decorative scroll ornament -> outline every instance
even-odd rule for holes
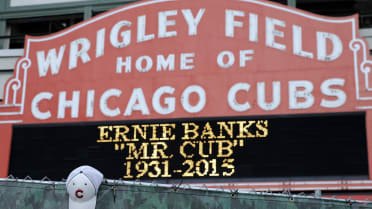
[[[370,78],[371,69],[372,65],[372,61],[367,59],[368,57],[367,55],[368,49],[364,40],[360,39],[355,39],[350,42],[349,48],[353,51],[354,57],[354,62],[356,90],[356,96],[358,100],[372,100],[372,81]]]

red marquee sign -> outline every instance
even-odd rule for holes
[[[324,17],[267,1],[243,0],[202,0],[154,0],[135,3],[107,12],[55,34],[39,37],[26,36],[24,57],[18,60],[13,76],[5,86],[4,99],[0,106],[1,139],[0,144],[0,176],[7,177],[12,124],[56,123],[71,122],[185,118],[254,115],[267,115],[366,111],[367,130],[372,130],[371,116],[372,102],[372,81],[369,77],[372,61],[368,60],[368,46],[358,33],[358,15],[339,18]],[[371,133],[367,133],[368,144],[372,143]],[[371,168],[372,157],[369,153],[369,168]]]

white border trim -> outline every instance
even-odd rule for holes
[[[227,189],[236,189],[250,191],[261,191],[259,192],[271,191],[275,192],[288,190],[293,191],[313,191],[317,190],[328,191],[351,190],[361,190],[372,189],[372,180],[337,180],[333,181],[286,181],[278,182],[255,182],[225,183],[205,183],[201,184],[197,183],[191,183],[192,186],[197,187],[207,187]]]
[[[20,123],[24,121],[21,120],[7,120],[3,121],[0,121],[0,124],[7,124],[12,123],[10,124],[16,123]]]

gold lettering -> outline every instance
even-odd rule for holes
[[[225,137],[226,136],[222,134],[222,131],[225,130],[230,137],[231,138],[233,138],[233,128],[234,126],[233,125],[237,122],[232,121],[228,121],[230,122],[227,122],[230,126],[228,127],[226,123],[226,122],[217,122],[217,123],[220,127],[220,135],[216,137],[220,139],[224,139]]]
[[[98,126],[97,128],[99,129],[100,133],[100,139],[96,141],[98,142],[96,143],[101,143],[112,142],[112,137],[109,137],[109,132],[105,129],[109,129],[109,131],[112,131],[112,126]]]
[[[143,161],[138,161],[135,166],[136,170],[137,172],[138,170],[138,175],[137,173],[136,178],[139,178],[145,175],[148,171],[148,166],[147,162]]]
[[[249,120],[247,125],[245,125],[246,123],[246,121],[237,121],[237,122],[239,125],[239,136],[238,134],[237,138],[253,138],[256,136],[251,133],[250,133],[248,129],[254,124],[257,122],[253,120]],[[246,135],[243,134],[245,133]]]
[[[167,160],[160,163],[164,165],[164,171],[162,175],[160,176],[162,177],[166,177],[164,178],[171,177],[173,176],[170,174],[169,173],[169,160],[168,162]]]
[[[127,138],[126,135],[129,131],[129,128],[125,125],[117,125],[112,127],[114,128],[116,132],[115,133],[115,140],[113,141],[118,142],[123,140],[124,141],[129,141],[131,140]]]
[[[148,155],[148,147],[149,143],[146,142],[142,143],[139,149],[137,149],[136,145],[133,143],[127,143],[128,151],[128,157],[126,157],[126,160],[139,159],[150,159],[150,157]]]
[[[217,157],[229,157],[233,154],[233,150],[232,149],[233,143],[228,140],[219,140],[215,142],[218,144],[218,153]],[[224,146],[225,143],[228,146]]]
[[[182,175],[184,177],[192,177],[194,176],[194,172],[196,171],[192,171],[194,166],[194,162],[191,160],[185,160],[182,164],[183,166],[187,165],[189,166],[186,170]]]
[[[125,146],[125,144],[123,143],[117,144],[116,142],[115,146],[114,150],[115,148],[115,151],[120,151],[124,150]]]
[[[148,176],[151,178],[156,178],[160,176],[162,171],[160,167],[159,166],[160,162],[158,161],[151,161],[149,164],[150,167],[153,167],[156,173],[155,174],[150,171],[149,173],[148,171]]]
[[[133,178],[132,174],[131,176],[131,161],[127,161],[129,162],[124,163],[124,166],[126,166],[126,175],[122,177],[124,177],[124,179],[131,178]]]
[[[153,152],[151,158],[152,159],[159,159],[161,157],[162,159],[166,159],[169,158],[165,153],[164,151],[168,148],[167,144],[164,142],[153,142],[151,143],[153,147]],[[159,156],[158,157],[158,152],[161,155]],[[160,145],[163,148],[159,148]]]
[[[152,129],[152,138],[151,136],[150,141],[159,141],[159,138],[157,136],[157,127],[159,127],[159,124],[150,124],[150,126]]]
[[[162,138],[161,136],[160,140],[175,140],[175,135],[171,133],[174,128],[175,130],[176,124],[160,124],[160,125],[162,128]]]
[[[197,131],[199,128],[199,126],[194,123],[182,123],[182,124],[184,127],[184,136],[181,138],[184,140],[190,140],[194,139],[199,136],[198,132]],[[193,135],[191,136],[188,134],[192,133]],[[190,126],[193,126],[193,129],[190,128]]]
[[[206,176],[208,174],[209,170],[209,164],[207,160],[206,159],[202,159],[196,162],[196,164],[195,169],[196,167],[195,172],[198,176]],[[203,169],[201,168],[203,167]],[[203,166],[202,165],[203,163]]]
[[[182,142],[184,143],[180,146],[180,154],[185,158],[191,158],[195,155],[193,154],[187,155],[185,152],[185,148],[187,145],[191,145],[192,148],[195,148],[195,144],[191,143],[193,142],[187,141],[186,142]]]
[[[256,136],[259,137],[267,137],[268,135],[268,120],[262,120],[257,122],[256,126],[259,130],[256,131]],[[262,131],[262,133],[259,132]],[[265,126],[262,126],[263,125]]]
[[[209,147],[209,154],[212,154],[213,147],[212,144],[216,141],[208,141]]]
[[[225,171],[223,171],[223,176],[230,176],[235,173],[235,167],[233,163],[234,161],[234,159],[224,159],[222,164],[221,167],[230,170],[229,172]]]
[[[205,144],[201,141],[199,141],[199,154],[200,156],[206,158],[210,156],[205,154],[203,152],[204,148],[203,144]]]
[[[219,176],[219,173],[217,171],[217,160],[215,159],[210,160],[209,162],[211,165],[211,174],[210,172],[209,176]]]
[[[217,137],[214,134],[209,122],[207,122],[204,127],[202,132],[201,139],[213,139]],[[208,135],[208,137],[205,136]]]
[[[147,138],[147,129],[148,125],[136,125],[132,125],[133,131],[133,141],[137,141],[139,140],[137,136],[139,132],[139,134],[143,139],[145,139]],[[142,128],[140,127],[142,126]]]

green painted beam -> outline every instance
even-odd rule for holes
[[[5,36],[6,34],[6,20],[0,20],[0,36]],[[0,49],[3,49],[4,47],[4,41],[5,41],[4,39],[0,39]]]
[[[138,1],[140,0],[108,0],[104,1],[98,0],[92,0],[88,1],[82,1],[74,2],[62,3],[46,4],[27,6],[7,7],[5,8],[5,12],[29,11],[34,11],[59,8],[82,8],[86,6],[93,6],[93,7],[97,5],[123,5],[134,2]],[[9,0],[5,0],[6,3]],[[1,0],[0,2],[4,1],[4,0]],[[2,4],[1,2],[0,5]]]
[[[108,10],[125,5],[126,4],[138,1],[139,0],[123,0],[119,2],[117,1],[94,2],[89,4],[87,3],[81,2],[74,4],[58,4],[57,8],[56,4],[52,5],[28,6],[30,7],[16,7],[8,9],[4,11],[0,11],[0,19],[8,19],[27,18],[45,16],[50,16],[70,14],[85,14],[85,8],[90,6],[92,11],[104,11]],[[1,0],[0,1],[0,7],[1,5]]]
[[[84,7],[84,20],[86,20],[92,17],[92,7],[90,6],[86,6],[88,7]]]
[[[0,2],[0,14],[3,10],[4,11],[8,8],[9,2],[8,0],[4,0]]]
[[[292,7],[296,8],[296,0],[287,0],[287,5]]]

